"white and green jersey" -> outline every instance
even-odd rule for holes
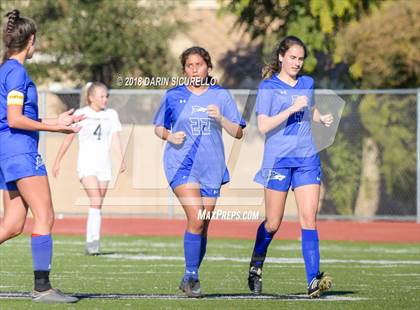
[[[112,138],[112,134],[123,129],[119,120],[118,114],[115,110],[107,108],[98,112],[94,110],[89,106],[77,109],[74,115],[84,115],[85,119],[78,124],[82,127],[78,134],[79,140],[78,167],[78,171],[90,170],[93,168],[96,170],[111,170],[111,165],[110,150]]]

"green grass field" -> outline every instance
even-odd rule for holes
[[[323,299],[311,300],[305,298],[306,288],[303,263],[300,251],[300,241],[273,241],[269,251],[269,259],[265,264],[263,278],[265,296],[256,299],[249,295],[246,281],[249,256],[253,245],[252,241],[241,240],[209,239],[207,255],[200,270],[202,289],[207,296],[200,300],[184,298],[177,289],[184,270],[182,238],[168,238],[104,237],[102,244],[104,255],[89,257],[84,255],[84,241],[82,237],[57,237],[53,240],[55,249],[51,279],[54,286],[66,292],[84,296],[76,305],[52,305],[47,308],[82,309],[115,309],[119,308],[180,309],[271,309],[275,307],[307,309],[341,309],[346,308],[369,309],[418,309],[420,302],[420,248],[418,244],[390,244],[339,242],[321,242],[321,269],[331,274],[334,278],[332,290]],[[33,304],[25,295],[32,290],[32,265],[28,236],[23,236],[5,243],[0,248],[0,309],[46,309],[46,305]],[[6,298],[6,292],[14,293],[15,298]]]

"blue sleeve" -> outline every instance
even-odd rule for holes
[[[22,67],[15,67],[7,74],[6,81],[6,97],[9,92],[14,90],[19,92],[24,93],[25,91],[26,73],[24,68]]]
[[[154,118],[153,123],[156,126],[162,126],[169,130],[171,130],[171,110],[169,106],[168,101],[167,94],[164,94],[166,95],[162,98],[160,106]]]
[[[225,90],[224,95],[224,97],[222,111],[222,115],[230,121],[241,126],[242,128],[246,128],[246,123],[238,111],[236,103],[229,92]]]
[[[257,115],[263,114],[264,115],[270,116],[271,106],[272,105],[273,89],[267,88],[265,83],[263,82],[262,82],[257,92],[256,105],[256,111]]]

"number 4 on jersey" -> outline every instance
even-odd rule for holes
[[[95,135],[97,135],[97,140],[101,140],[101,124],[99,124],[96,128],[93,133]]]

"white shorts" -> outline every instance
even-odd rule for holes
[[[92,168],[86,169],[86,168],[82,170],[78,170],[78,175],[79,179],[81,179],[88,176],[93,176],[97,177],[98,181],[110,181],[112,177],[111,170],[112,169],[105,169],[99,170]]]

